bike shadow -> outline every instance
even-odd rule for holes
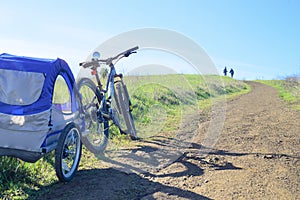
[[[145,178],[138,174],[128,174],[113,168],[108,168],[106,169],[95,169],[78,171],[72,181],[67,183],[54,183],[48,186],[40,187],[40,191],[26,191],[30,194],[29,199],[99,199],[103,200],[124,199],[144,199],[144,200],[161,198],[168,199],[180,198],[200,200],[201,199],[206,200],[211,199],[187,190],[185,190],[175,187],[169,186],[156,182],[152,181],[147,178]]]
[[[150,139],[145,139],[141,141],[141,145],[138,145],[134,148],[124,148],[117,151],[108,152],[106,155],[99,155],[98,158],[110,164],[115,168],[128,173],[132,173],[157,174],[155,176],[168,176],[172,177],[189,176],[200,176],[204,174],[203,168],[212,168],[218,170],[238,170],[243,169],[235,166],[231,163],[217,158],[214,160],[208,160],[206,159],[208,155],[218,155],[222,156],[222,151],[207,148],[199,144],[193,143],[183,142],[176,139],[162,136],[158,136]],[[185,169],[175,173],[164,173],[164,175],[157,175],[158,172],[173,165],[175,163],[179,164]]]

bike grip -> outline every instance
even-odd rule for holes
[[[137,46],[135,47],[134,47],[130,49],[129,49],[123,53],[122,54],[126,57],[128,57],[130,54],[135,53],[136,53],[135,50],[136,50],[140,47]]]
[[[130,52],[134,51],[140,48],[137,46],[134,47],[128,50]]]
[[[78,65],[82,66],[83,68],[87,68],[93,65],[93,63],[91,62],[83,62]]]

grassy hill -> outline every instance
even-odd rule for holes
[[[299,75],[298,77],[294,76],[296,77],[288,77],[284,80],[260,80],[259,82],[269,85],[278,89],[278,96],[282,98],[283,100],[287,102],[294,108],[298,110],[300,110],[300,79]]]
[[[195,109],[200,112],[208,108],[215,101],[226,98],[231,98],[249,91],[249,87],[243,82],[232,79],[228,77],[212,76],[186,75],[166,75],[163,76],[126,77],[127,86],[135,108],[133,112],[138,132],[145,137],[150,136],[154,131],[159,132],[171,132],[177,128],[183,112],[195,111]],[[55,171],[53,166],[54,160],[54,153],[52,152],[35,163],[26,163],[15,158],[5,157],[0,157],[0,170],[1,174],[0,181],[0,199],[10,198],[23,199],[40,188],[58,181],[55,175]],[[80,165],[80,169],[90,169],[97,161],[92,155],[84,149]],[[119,134],[116,128],[111,128],[111,141],[117,145],[129,145],[130,141]]]
[[[162,76],[128,77],[129,80],[126,81],[133,103],[138,108],[133,111],[140,136],[145,137],[154,130],[167,131],[178,129],[177,125],[181,118],[184,112],[203,110],[211,105],[212,101],[227,97],[228,98],[248,91],[248,86],[243,82],[232,79],[228,77],[212,76],[186,75],[170,75],[166,76]]]

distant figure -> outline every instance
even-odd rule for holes
[[[231,68],[232,69],[228,72],[231,74],[231,78],[233,78],[234,74],[234,70]]]
[[[225,77],[226,75],[227,77],[227,71],[228,73],[226,66],[225,67],[223,71]]]

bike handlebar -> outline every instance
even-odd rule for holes
[[[112,62],[120,57],[120,59],[123,58],[119,56],[127,57],[131,54],[133,53],[137,53],[135,52],[139,47],[137,46],[120,53],[114,57],[110,57],[106,59],[102,59],[98,60],[98,59],[96,60],[92,59],[92,61],[84,62],[78,64],[84,68],[87,68],[93,66],[97,67],[98,65],[99,67],[99,63],[104,63],[108,65],[112,64]]]
[[[123,52],[112,58],[110,59],[114,60],[118,58],[119,56],[124,55],[126,57],[127,57],[131,54],[136,52],[133,52],[139,48],[137,45],[136,47],[134,47]],[[110,58],[106,59],[107,60]]]

